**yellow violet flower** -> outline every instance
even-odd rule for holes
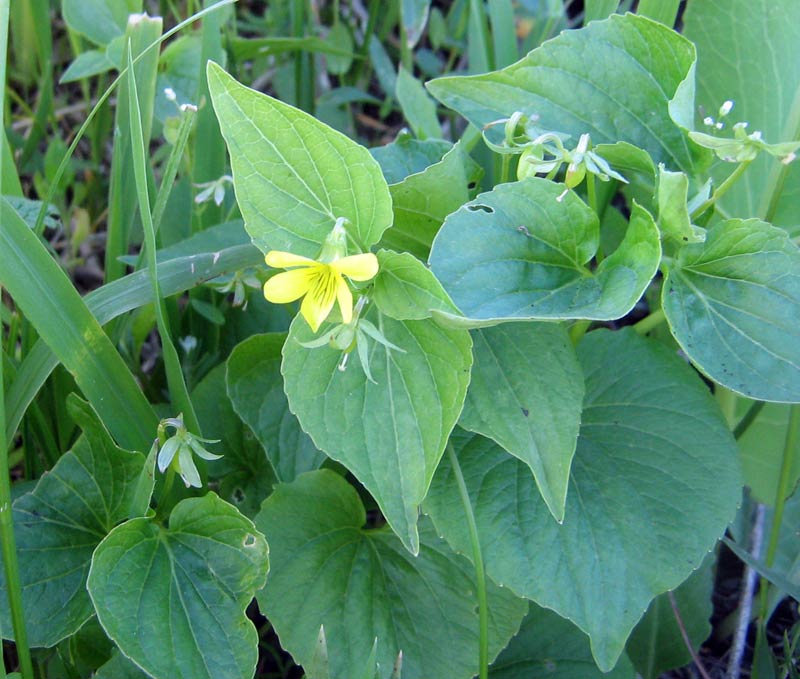
[[[305,296],[301,305],[301,313],[313,331],[317,331],[332,309],[335,301],[338,303],[344,323],[351,323],[353,311],[353,297],[349,287],[343,276],[347,276],[356,281],[368,281],[378,273],[378,260],[374,254],[368,253],[336,258],[329,262],[319,261],[282,251],[269,251],[264,259],[270,267],[291,269],[271,278],[264,284],[264,294],[267,300],[274,303],[288,303]]]

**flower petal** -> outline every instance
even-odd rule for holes
[[[377,258],[373,253],[363,253],[365,254],[354,255],[342,258],[333,262],[330,266],[338,272],[346,275],[352,279],[358,281],[366,281],[371,279],[377,274],[379,266]]]
[[[309,266],[317,263],[314,260],[287,252],[279,251],[269,251],[265,257],[266,264],[271,267],[276,268],[285,268],[299,266]]]
[[[313,277],[310,288],[301,306],[301,313],[307,321],[315,333],[329,314],[337,297],[337,286],[344,282],[339,274],[329,265],[321,265],[313,271]]]
[[[353,297],[348,285],[344,280],[340,278],[336,291],[336,295],[343,322],[346,323],[350,323],[352,319],[353,307]]]
[[[267,300],[274,303],[287,303],[297,300],[309,291],[315,277],[315,271],[312,267],[292,270],[278,274],[267,280],[264,286],[264,295]]]

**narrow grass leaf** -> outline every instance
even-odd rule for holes
[[[76,382],[120,445],[128,449],[149,450],[157,425],[156,416],[124,362],[67,277],[39,240],[13,209],[3,200],[1,215],[4,227],[0,232],[0,281],[7,289],[28,319],[59,360],[75,378]]]

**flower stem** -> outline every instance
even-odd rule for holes
[[[716,203],[735,183],[741,176],[749,166],[752,161],[748,160],[739,164],[734,170],[720,185],[709,198],[698,206],[691,214],[690,218],[693,220],[697,218]]]
[[[645,335],[650,332],[663,322],[666,320],[665,313],[661,307],[633,325],[633,328],[638,335]]]
[[[465,512],[469,531],[476,577],[476,588],[478,600],[479,620],[479,679],[488,679],[488,667],[489,663],[488,650],[488,622],[489,624],[486,579],[477,527],[470,498],[458,460],[452,443],[448,442],[447,447],[448,455],[454,471]]]
[[[775,501],[775,505],[770,528],[770,535],[764,562],[767,568],[772,567],[778,547],[780,531],[786,501],[789,491],[796,453],[800,439],[800,404],[795,404],[791,407]],[[767,623],[768,603],[768,585],[765,581],[760,593],[759,610],[760,626],[765,629]]]
[[[586,178],[586,183],[588,204],[592,211],[599,215],[597,207],[596,188],[594,175],[587,171]]]
[[[761,411],[765,405],[765,401],[755,401],[736,425],[733,431],[734,438],[738,440],[745,433]]]

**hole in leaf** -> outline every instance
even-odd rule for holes
[[[473,212],[482,211],[490,214],[494,213],[494,209],[488,205],[480,204],[472,204],[467,206],[468,210]]]
[[[252,547],[256,544],[256,538],[253,534],[248,534],[245,538],[243,542],[243,545],[245,548]]]
[[[242,504],[246,499],[246,495],[242,489],[237,486],[232,492],[232,498],[234,502],[238,504]]]

